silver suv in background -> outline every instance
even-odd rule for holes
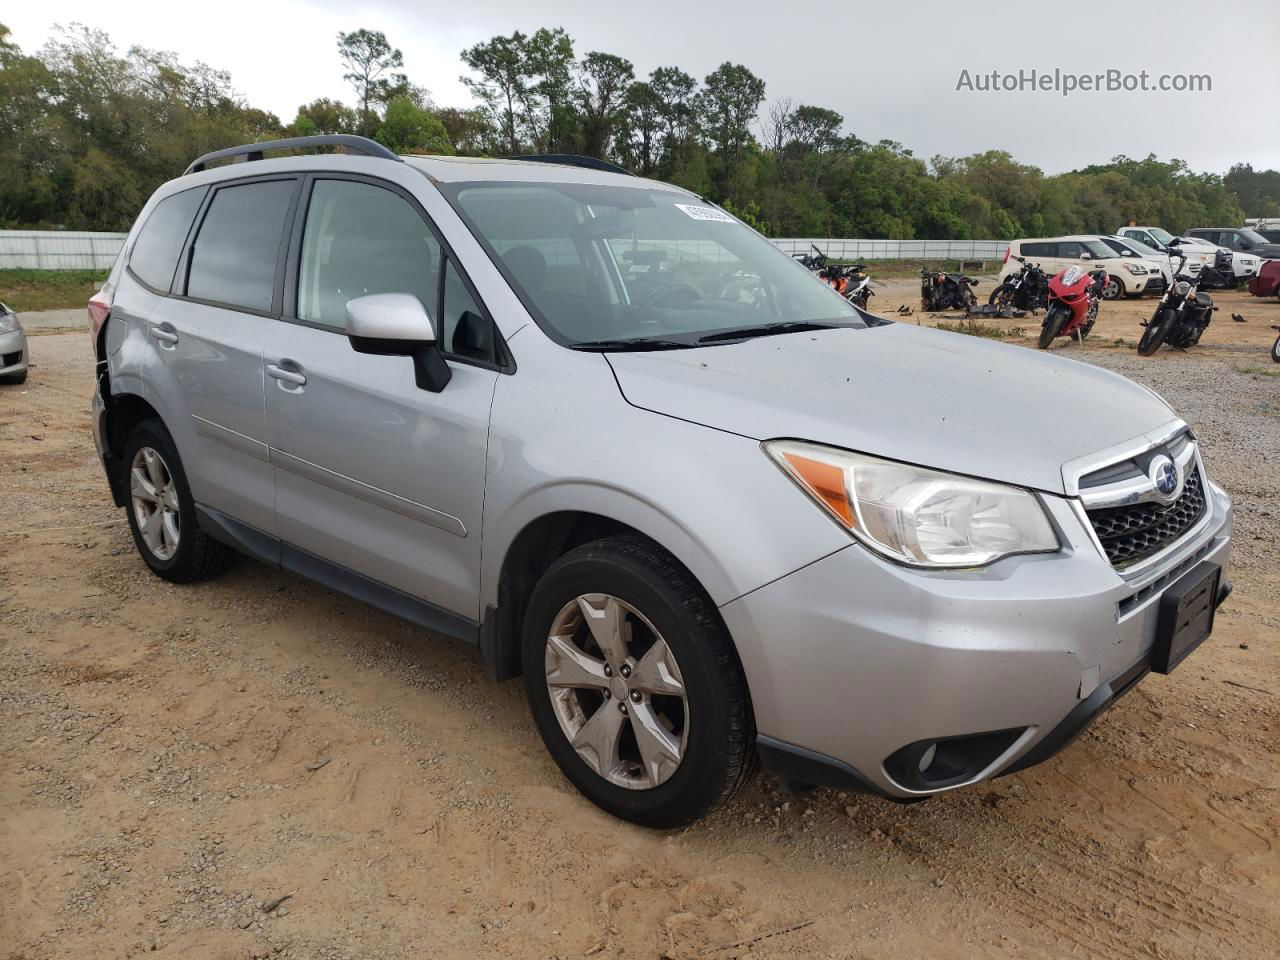
[[[116,504],[125,509],[141,558],[157,575],[182,584],[214,575],[236,550],[475,646],[494,679],[522,676],[536,727],[563,774],[604,810],[645,825],[685,824],[726,799],[759,761],[789,782],[832,785],[908,802],[1044,761],[1148,672],[1166,673],[1207,637],[1227,584],[1232,504],[1207,475],[1194,434],[1158,395],[1105,370],[1022,349],[877,318],[852,306],[732,215],[688,192],[583,159],[557,163],[398,156],[360,137],[323,137],[234,148],[202,158],[148,201],[91,312],[97,368],[93,431]],[[269,152],[339,145],[347,154],[264,158]]]

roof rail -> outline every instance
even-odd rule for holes
[[[183,175],[206,170],[210,162],[231,158],[243,158],[243,162],[262,160],[265,152],[329,146],[343,147],[346,152],[399,161],[400,157],[380,143],[362,136],[346,134],[326,134],[291,138],[242,145],[211,152],[200,156],[187,167]]]
[[[635,176],[632,172],[619,165],[593,157],[567,154],[540,154],[508,157],[512,160],[576,166],[600,171]]]

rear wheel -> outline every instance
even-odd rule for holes
[[[125,483],[129,493],[126,514],[138,551],[150,569],[161,578],[178,583],[188,583],[211,577],[222,571],[234,556],[234,551],[198,529],[194,504],[180,459],[168,431],[158,419],[149,419],[138,424],[129,435],[124,452]]]
[[[1047,349],[1058,335],[1069,317],[1069,309],[1060,303],[1056,303],[1050,306],[1043,321],[1038,343],[1039,349]]]
[[[1172,310],[1165,310],[1158,313],[1148,324],[1138,344],[1137,351],[1142,356],[1149,356],[1154,354],[1164,342],[1173,325],[1174,319],[1174,314]]]
[[[614,815],[649,827],[674,827],[694,821],[727,799],[745,779],[753,764],[753,730],[746,684],[729,638],[708,596],[674,560],[646,540],[606,539],[579,547],[553,563],[534,588],[525,622],[522,650],[526,690],[534,721],[552,757],[569,780],[593,802]]]

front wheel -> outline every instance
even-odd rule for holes
[[[1159,312],[1148,324],[1139,342],[1137,349],[1138,354],[1145,357],[1153,355],[1164,342],[1174,323],[1175,316],[1173,310],[1165,310]]]
[[[1280,363],[1280,336],[1278,336],[1271,349],[1271,358],[1273,362]]]
[[[552,757],[568,779],[595,804],[618,817],[650,827],[675,827],[695,821],[731,796],[753,767],[753,724],[745,680],[729,637],[707,594],[676,561],[645,540],[605,539],[578,547],[553,563],[535,586],[525,619],[522,652],[526,691],[534,721]]]
[[[1119,278],[1109,275],[1106,279],[1101,292],[1102,297],[1107,300],[1115,300],[1123,293],[1123,286]]]
[[[1012,305],[1015,293],[1013,288],[1006,284],[1002,284],[994,289],[989,296],[988,305],[997,305],[1001,308]]]
[[[1069,318],[1070,310],[1060,303],[1054,303],[1048,310],[1043,321],[1038,343],[1039,349],[1047,349],[1058,335]]]

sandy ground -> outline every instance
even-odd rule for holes
[[[542,751],[517,683],[489,684],[472,653],[296,579],[243,560],[216,582],[177,588],[151,576],[136,555],[120,512],[111,507],[88,432],[89,350],[84,334],[33,336],[31,377],[24,387],[0,387],[0,499],[7,521],[0,537],[0,958],[231,957],[357,958],[594,957],[666,958],[815,957],[891,960],[1037,957],[1274,958],[1280,950],[1280,676],[1276,512],[1280,379],[1268,375],[1266,322],[1280,307],[1240,299],[1247,324],[1216,323],[1202,348],[1138,363],[1131,350],[1062,346],[1146,380],[1171,398],[1203,432],[1213,475],[1238,497],[1236,588],[1210,641],[1171,677],[1149,677],[1068,751],[1030,771],[911,807],[827,791],[793,796],[761,777],[718,815],[686,831],[659,834],[614,821],[577,796]],[[1127,314],[1150,306],[1104,307],[1102,332],[1134,338]]]

